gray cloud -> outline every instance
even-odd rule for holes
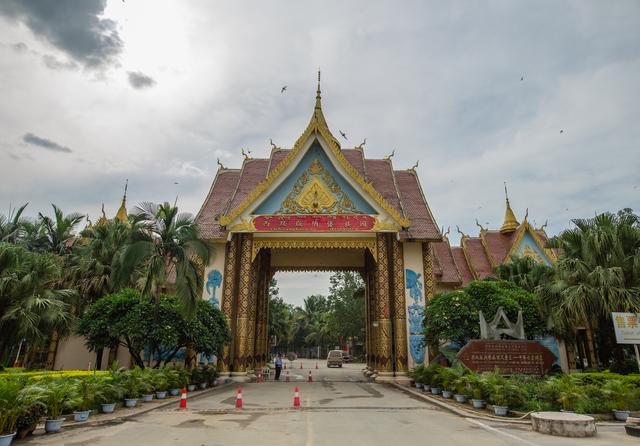
[[[0,4],[0,14],[24,23],[36,36],[43,38],[86,67],[92,69],[100,69],[117,62],[117,58],[122,51],[123,43],[116,28],[116,22],[110,19],[102,18],[106,4],[106,0],[58,0],[54,1],[40,0],[3,0]]]
[[[73,151],[69,148],[61,145],[55,142],[45,138],[39,137],[31,133],[28,133],[23,136],[23,141],[28,144],[36,146],[49,150],[57,152],[62,152],[69,153]]]
[[[42,58],[43,63],[49,68],[53,70],[75,69],[79,66],[75,62],[71,61],[62,61],[58,59],[54,56],[48,54],[44,54]]]
[[[135,89],[143,89],[151,87],[155,85],[155,80],[151,77],[141,72],[133,72],[129,71],[128,74],[128,80],[131,86]]]
[[[28,46],[23,42],[18,42],[10,45],[13,50],[19,53],[26,52],[28,48]]]

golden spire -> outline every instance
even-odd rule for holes
[[[316,95],[316,99],[313,116],[312,117],[311,123],[315,122],[316,127],[324,128],[328,132],[330,136],[336,144],[340,147],[340,145],[336,138],[332,135],[325,118],[322,110],[321,101],[321,89],[320,87],[321,73],[319,68],[318,73],[318,81]]]
[[[508,195],[507,187],[506,182],[504,183],[506,203],[505,218],[504,222],[501,228],[500,227],[500,232],[507,233],[515,231],[518,227],[519,223],[516,218],[515,215],[510,206]]]
[[[126,197],[128,185],[128,178],[125,183],[124,195],[123,196],[121,205],[117,212],[117,213],[114,220],[117,220],[124,224],[129,224],[129,222],[126,207]]]

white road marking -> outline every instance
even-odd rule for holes
[[[540,446],[536,443],[534,443],[504,431],[495,428],[485,424],[475,419],[469,418],[465,418],[466,420],[479,426],[487,431],[497,433],[510,438],[518,441],[530,446]]]

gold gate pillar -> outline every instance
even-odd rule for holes
[[[236,294],[237,298],[236,307],[236,320],[234,346],[235,350],[233,360],[233,366],[231,375],[240,380],[247,376],[247,371],[251,364],[253,357],[253,344],[255,336],[255,309],[256,305],[255,292],[255,262],[252,261],[252,246],[253,238],[251,234],[242,234],[240,237],[240,245],[238,277],[238,288]]]
[[[392,331],[391,310],[392,306],[390,293],[389,254],[389,246],[388,239],[386,234],[378,233],[376,236],[377,253],[376,272],[376,294],[375,319],[373,325],[376,331],[377,345],[377,362],[376,366],[378,373],[376,380],[378,382],[387,382],[393,380],[393,374]]]
[[[258,272],[256,303],[256,313],[254,361],[256,371],[260,369],[266,364],[267,331],[268,323],[268,297],[270,257],[268,250],[261,250],[258,261]]]
[[[224,279],[221,302],[221,308],[230,330],[232,337],[230,344],[225,346],[218,365],[221,374],[228,375],[231,371],[235,349],[234,347],[237,342],[235,313],[236,303],[238,260],[238,236],[232,236],[231,240],[226,244],[226,250],[224,270]]]
[[[390,264],[392,284],[390,288],[392,295],[391,301],[393,305],[393,326],[394,368],[396,377],[405,375],[408,367],[408,351],[406,319],[405,288],[403,246],[394,236],[391,240],[391,260]]]
[[[376,276],[375,267],[375,262],[371,254],[367,252],[365,254],[365,275],[364,279],[365,283],[366,309],[366,344],[367,348],[366,353],[366,359],[368,371],[367,375],[370,376],[375,372],[377,363],[377,343],[376,339],[377,327],[373,326],[376,304],[375,281]]]
[[[435,285],[434,270],[431,244],[428,242],[422,242],[422,249],[423,273],[425,307],[430,299],[432,298],[435,291]],[[438,347],[431,348],[427,344],[425,355],[427,359],[427,364],[438,353],[434,350]]]

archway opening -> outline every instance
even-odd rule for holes
[[[325,359],[329,350],[343,350],[353,362],[365,362],[366,348],[366,314],[365,283],[359,271],[346,269],[334,271],[277,271],[272,280],[269,289],[268,335],[271,355],[282,354],[290,358]]]

